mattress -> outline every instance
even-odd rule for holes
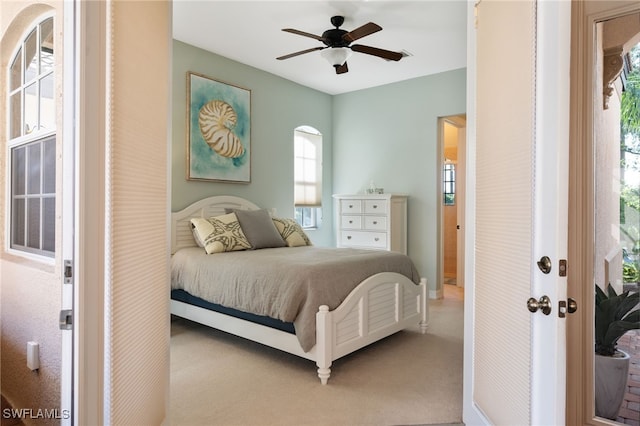
[[[353,289],[365,279],[379,272],[395,272],[404,275],[416,284],[420,283],[420,277],[411,259],[405,255],[393,252],[347,248],[332,248],[312,246],[301,246],[218,253],[209,255],[200,247],[183,248],[172,256],[172,289],[180,289],[206,301],[244,312],[275,319],[294,324],[297,337],[304,351],[310,350],[315,345],[315,316],[319,306],[326,305],[332,310],[338,307]]]
[[[295,334],[295,328],[293,323],[283,321],[265,316],[256,315],[210,302],[192,295],[184,290],[177,289],[171,291],[171,299],[207,309],[213,311],[245,320],[283,331],[291,334]]]

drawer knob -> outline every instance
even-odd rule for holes
[[[375,210],[378,206],[377,205],[373,205],[373,207]]]
[[[353,222],[353,220],[349,220],[349,224],[352,224]]]
[[[373,239],[377,242],[378,240],[379,242],[379,238],[377,237]]]
[[[377,221],[373,221],[373,224],[376,225],[379,223]]]
[[[353,205],[349,205],[350,210],[352,207],[353,209]]]
[[[352,237],[351,236],[347,236],[347,238],[349,241]]]

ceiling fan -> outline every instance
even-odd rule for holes
[[[348,72],[347,60],[353,52],[357,52],[375,56],[388,60],[399,61],[404,55],[400,52],[396,52],[369,46],[357,44],[351,45],[352,42],[376,32],[382,30],[382,27],[372,22],[363,25],[351,31],[347,31],[339,28],[344,22],[344,16],[333,16],[330,21],[335,28],[324,31],[321,36],[289,28],[281,29],[283,31],[312,38],[323,42],[326,46],[320,46],[296,52],[276,58],[282,60],[315,51],[322,50],[321,55],[327,59],[336,70],[336,74],[340,74]]]

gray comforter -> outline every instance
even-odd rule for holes
[[[267,316],[294,323],[296,334],[304,351],[309,351],[315,344],[315,315],[320,305],[328,305],[331,310],[335,309],[358,284],[368,277],[380,272],[395,272],[405,275],[418,285],[420,279],[417,270],[409,257],[398,253],[370,250],[325,248],[313,246],[304,246],[230,252],[207,255],[203,249],[198,247],[181,249],[172,256],[171,289],[182,289],[193,295],[214,303],[259,315]]]

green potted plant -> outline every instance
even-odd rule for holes
[[[617,348],[617,342],[627,331],[640,328],[640,310],[638,306],[640,299],[640,293],[636,292],[625,291],[618,295],[609,283],[606,294],[598,285],[594,286],[596,291],[595,300],[595,394],[596,415],[602,417],[615,420],[624,397],[629,367],[629,355]]]

